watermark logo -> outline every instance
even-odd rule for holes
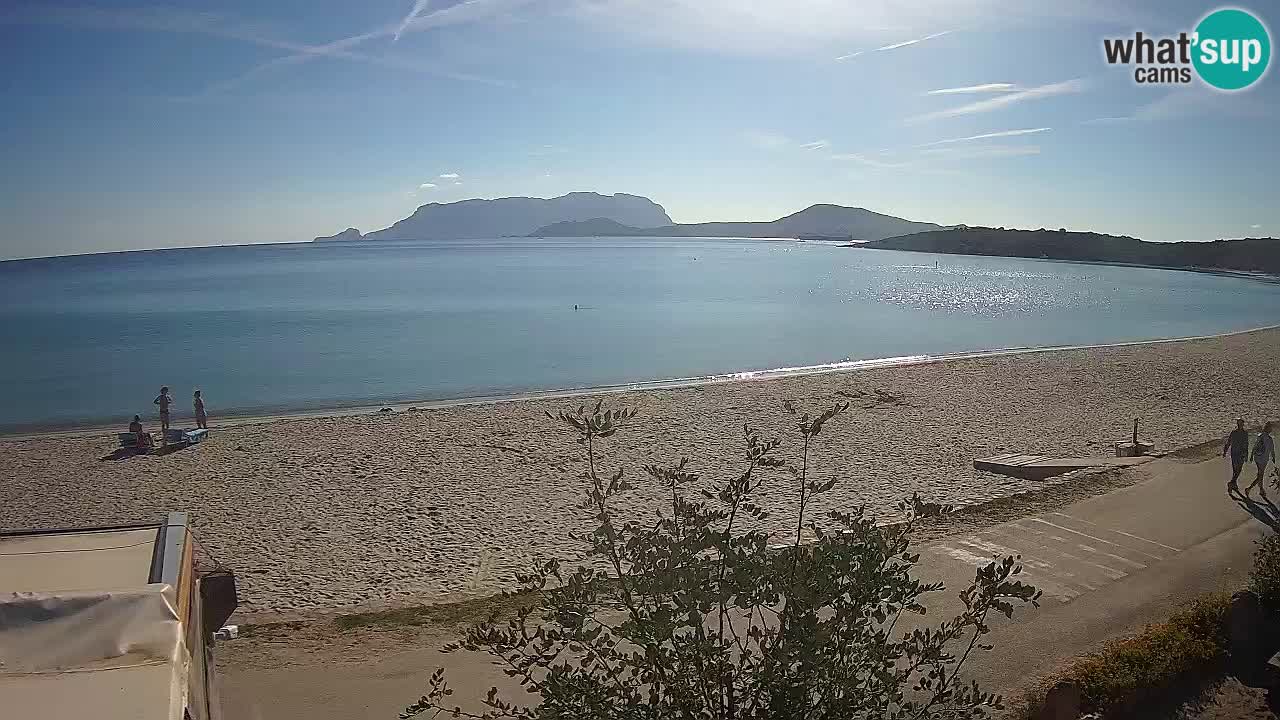
[[[1228,8],[1215,11],[1201,20],[1196,29],[1199,52],[1192,55],[1195,67],[1202,80],[1219,90],[1239,90],[1251,86],[1261,78],[1267,69],[1271,54],[1271,40],[1266,27],[1256,16],[1244,10]]]
[[[1209,13],[1200,21],[1192,32],[1182,32],[1172,37],[1150,37],[1139,31],[1132,37],[1103,39],[1103,47],[1107,62],[1112,65],[1134,65],[1134,81],[1141,84],[1190,84],[1194,74],[1209,86],[1226,91],[1242,90],[1253,85],[1262,78],[1268,68],[1271,55],[1271,39],[1266,26],[1256,15],[1238,8],[1222,8]]]

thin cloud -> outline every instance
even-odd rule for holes
[[[925,114],[910,119],[914,121],[919,121],[984,113],[1004,108],[1021,102],[1081,92],[1085,89],[1085,82],[1079,78],[1061,82],[1049,84],[1005,94],[999,97],[988,99],[941,111]]]
[[[1261,229],[1263,226],[1260,224],[1254,224],[1250,225],[1251,229]]]
[[[914,146],[918,148],[924,148],[998,138],[1012,137],[1035,134],[1051,131],[1050,127],[1041,127],[993,132],[963,137],[946,139]]]
[[[804,143],[799,146],[804,149],[817,150],[828,147],[830,143],[826,140],[819,140],[807,143]]]
[[[841,154],[834,154],[830,157],[834,160],[851,160],[867,166],[884,169],[891,169],[908,167],[912,163],[904,162],[892,162],[875,159],[862,154],[852,153],[843,153]]]
[[[430,0],[415,0],[414,4],[409,13],[405,16],[397,27],[392,38],[393,43],[398,41],[403,33],[408,27],[428,6]]]
[[[392,69],[434,75],[460,81],[510,87],[509,83],[481,76],[456,72],[435,63],[414,62],[357,52],[359,46],[378,38],[395,36],[399,24],[388,24],[363,33],[316,45],[291,41],[280,37],[261,24],[245,22],[223,14],[162,7],[144,8],[32,7],[9,13],[0,13],[0,23],[36,24],[124,32],[133,31],[197,35],[232,40],[289,53],[261,64],[237,76],[209,85],[201,91],[181,99],[196,99],[229,89],[273,69],[300,64],[319,57],[351,61]],[[402,31],[408,31],[481,20],[532,0],[470,0],[446,9],[415,16]]]
[[[1254,95],[1238,95],[1232,98],[1232,103],[1223,103],[1218,93],[1202,89],[1185,88],[1170,92],[1137,108],[1130,115],[1103,117],[1082,121],[1082,125],[1110,125],[1134,122],[1145,123],[1180,120],[1192,117],[1223,115],[1234,117],[1258,119],[1273,116],[1276,108]]]
[[[952,29],[917,38],[876,48],[871,50],[859,51],[837,57],[835,61],[844,61],[855,58],[868,53],[881,52],[898,49],[941,37],[953,33]]]
[[[985,31],[1026,32],[1027,26],[1061,28],[1065,23],[1083,20],[1098,21],[1123,27],[1148,27],[1159,24],[1158,12],[1148,12],[1137,18],[1122,9],[1137,0],[1022,0],[1013,3],[994,0],[792,0],[781,2],[726,0],[568,0],[553,5],[568,6],[567,14],[589,25],[633,37],[654,45],[733,54],[762,54],[795,53],[806,57],[825,48],[838,48],[830,56],[841,55],[840,47],[871,48],[920,36],[937,29],[981,28]]]
[[[944,36],[953,32],[949,30],[933,34],[920,38],[889,45],[876,49],[876,51],[883,51],[896,49],[920,43],[929,40]]]
[[[974,147],[962,146],[948,146],[924,148],[921,152],[934,156],[955,159],[972,159],[1014,157],[1037,155],[1041,154],[1041,147],[1033,145],[991,145]]]
[[[967,175],[967,173],[956,168],[939,165],[935,162],[930,162],[940,159],[930,157],[917,153],[899,160],[889,160],[856,153],[844,153],[830,156],[833,160],[848,161],[853,161],[874,171],[901,172],[916,174],[939,175],[954,177]],[[879,155],[885,155],[882,151]]]
[[[378,64],[386,61],[369,58],[350,52],[348,48],[353,48],[366,41],[379,36],[375,31],[342,39],[321,45],[282,47],[273,43],[266,44],[267,47],[289,50],[295,53],[276,58],[253,67],[242,73],[222,81],[211,84],[195,97],[208,96],[227,91],[256,77],[278,69],[300,64],[317,57],[363,61]],[[264,44],[251,40],[256,44]]]
[[[438,64],[407,61],[380,55],[371,55],[354,51],[356,47],[371,40],[389,35],[385,28],[341,39],[324,44],[311,46],[289,42],[270,41],[259,38],[239,38],[256,44],[293,53],[274,59],[253,67],[241,74],[207,87],[201,94],[209,95],[228,90],[257,76],[276,69],[299,65],[317,58],[324,58],[353,61],[384,68],[431,75],[459,81],[509,88],[511,84],[497,79],[478,75],[453,71]]]
[[[1018,86],[1010,83],[988,83],[979,85],[960,87],[939,89],[928,91],[925,95],[973,94],[997,92],[1014,92],[1019,90]]]
[[[441,173],[438,177],[442,179],[456,179],[461,176],[457,173],[451,172],[449,173]]]
[[[423,183],[419,185],[419,190],[427,190],[432,189],[438,186],[434,183],[426,182],[428,183]]]
[[[1201,88],[1184,88],[1173,91],[1162,97],[1138,108],[1132,115],[1135,120],[1146,121],[1156,121],[1177,120],[1189,117],[1222,115],[1245,118],[1264,118],[1276,115],[1276,106],[1255,93],[1238,94],[1232,97],[1230,102],[1222,102],[1222,94]]]

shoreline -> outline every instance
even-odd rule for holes
[[[342,608],[391,607],[486,596],[511,587],[511,578],[539,558],[554,556],[572,563],[583,551],[575,536],[592,528],[591,514],[580,508],[585,451],[571,430],[548,418],[571,401],[520,399],[404,412],[294,419],[216,428],[206,442],[155,456],[118,453],[114,435],[39,438],[0,443],[1,529],[105,525],[150,519],[177,508],[189,512],[202,548],[220,563],[235,569],[242,592],[242,613],[307,614]],[[789,464],[801,462],[794,418],[845,402],[853,405],[812,447],[818,473],[841,482],[809,506],[815,517],[858,507],[891,522],[902,499],[917,493],[928,502],[967,507],[1058,486],[1065,492],[1085,491],[1094,481],[1066,476],[1039,482],[975,471],[973,459],[1009,452],[1075,457],[1113,455],[1113,442],[1130,436],[1135,417],[1159,453],[1208,441],[1216,443],[1239,416],[1252,423],[1280,418],[1280,398],[1273,389],[1280,357],[1280,328],[1192,340],[1163,340],[1075,350],[1028,349],[866,366],[856,372],[808,369],[808,374],[747,375],[766,382],[717,382],[609,394],[582,390],[573,406],[604,396],[611,407],[635,407],[641,411],[625,430],[598,449],[608,472],[621,467],[640,481],[616,502],[620,519],[648,519],[667,495],[638,468],[674,465],[686,457],[698,479],[690,491],[707,490],[740,473],[744,426],[780,443],[776,456]],[[796,508],[786,473],[777,473],[757,501],[766,513],[758,529],[784,538],[796,529]]]
[[[211,430],[271,423],[380,414],[384,408],[391,408],[393,413],[417,412],[453,408],[647,391],[683,389],[735,383],[854,372],[886,368],[920,366],[968,360],[1046,353],[1114,348],[1209,340],[1280,329],[1280,324],[1202,335],[1096,344],[1017,347],[949,353],[886,357],[759,370],[744,370],[703,376],[639,381],[598,386],[575,387],[501,394],[435,399],[414,398],[322,406],[312,409],[284,409],[277,411],[217,414]],[[118,423],[86,423],[39,425],[28,428],[0,429],[0,444],[30,440],[84,437],[120,431]],[[194,416],[178,415],[175,421],[194,422]]]
[[[874,241],[863,241],[842,244],[838,247],[888,252],[898,252],[920,254],[983,258],[1000,258],[1080,265],[1132,268],[1187,272],[1258,281],[1271,284],[1280,284],[1280,275],[1259,271],[1242,270],[1226,268],[1195,266],[1180,266],[1100,260],[1078,260],[1057,258],[1008,255],[991,255],[983,254],[874,247],[867,247],[865,243]]]

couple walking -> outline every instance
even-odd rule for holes
[[[1276,459],[1274,439],[1271,434],[1273,425],[1270,421],[1264,425],[1250,451],[1250,433],[1245,428],[1245,421],[1241,418],[1237,423],[1237,428],[1231,432],[1223,448],[1223,455],[1231,457],[1233,473],[1227,488],[1238,490],[1238,478],[1247,459],[1251,457],[1257,469],[1256,479],[1245,490],[1246,495],[1254,486],[1261,486],[1268,464],[1275,464]],[[1265,487],[1261,488],[1265,495]]]

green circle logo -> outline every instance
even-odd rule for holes
[[[1258,18],[1246,11],[1233,8],[1224,8],[1210,13],[1197,25],[1194,37],[1193,63],[1202,80],[1216,89],[1231,91],[1247,88],[1259,80],[1267,69],[1271,53],[1271,40],[1266,27]]]

